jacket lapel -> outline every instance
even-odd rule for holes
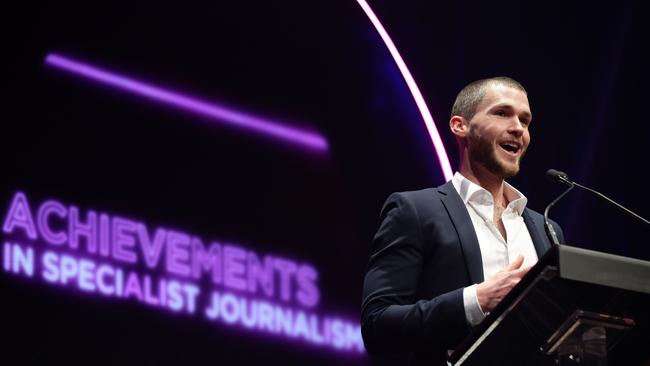
[[[450,181],[443,185],[437,188],[441,200],[449,215],[457,233],[466,264],[471,283],[478,283],[483,282],[484,278],[482,259],[478,240],[471,219],[463,202]]]
[[[550,243],[545,235],[542,235],[543,229],[541,234],[538,226],[532,217],[529,213],[527,207],[523,212],[522,216],[526,225],[536,250],[538,258],[542,258],[542,257],[547,250],[550,249]]]

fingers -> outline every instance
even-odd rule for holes
[[[514,261],[487,280],[481,283],[476,288],[477,296],[480,305],[484,312],[489,312],[493,310],[496,305],[507,295],[510,290],[518,284],[523,276],[530,270],[531,266],[523,266],[524,258],[521,254]]]
[[[514,272],[517,276],[521,278],[522,277],[533,267],[531,266],[524,266],[526,267],[522,267],[514,271]]]
[[[508,271],[509,270],[514,270],[519,269],[522,265],[524,261],[524,259],[523,255],[518,255],[518,257],[511,263],[506,267]]]

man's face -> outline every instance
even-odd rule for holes
[[[491,84],[487,88],[484,98],[478,105],[476,113],[469,122],[468,145],[469,160],[480,164],[493,174],[504,179],[514,176],[519,172],[521,160],[530,142],[530,136],[528,128],[532,118],[526,94],[522,91],[499,84]]]

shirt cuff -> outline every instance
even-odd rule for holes
[[[476,288],[476,284],[468,287],[463,288],[463,301],[465,312],[467,322],[472,326],[478,325],[486,316],[481,308],[477,297]]]

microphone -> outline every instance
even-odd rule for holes
[[[569,179],[567,174],[550,168],[547,172],[547,175],[564,183],[569,185],[573,185],[590,192],[596,195],[602,199],[618,208],[624,212],[640,220],[646,224],[650,226],[650,221],[644,218],[623,206],[601,193],[595,190],[580,184],[576,182]]]
[[[569,188],[547,206],[544,212],[545,225],[547,232],[553,243],[557,245],[558,243],[557,237],[553,228],[548,221],[548,210],[567,193],[576,186],[582,189],[592,193],[626,213],[640,220],[650,226],[650,221],[633,212],[601,193],[597,191],[571,180],[566,173],[553,169],[549,169],[546,173],[547,176],[553,180],[569,186]]]
[[[548,216],[549,210],[553,206],[571,190],[575,187],[574,183],[570,181],[567,174],[563,172],[553,169],[549,169],[546,173],[547,177],[548,177],[554,181],[560,182],[569,186],[569,188],[567,189],[555,199],[547,205],[544,211],[544,222],[547,235],[551,241],[555,245],[560,245],[558,237],[556,232],[553,227],[550,223]]]
[[[568,175],[564,172],[553,169],[548,169],[546,173],[547,177],[548,177],[553,180],[556,180],[562,183],[569,184],[570,186],[570,180],[568,179]]]

